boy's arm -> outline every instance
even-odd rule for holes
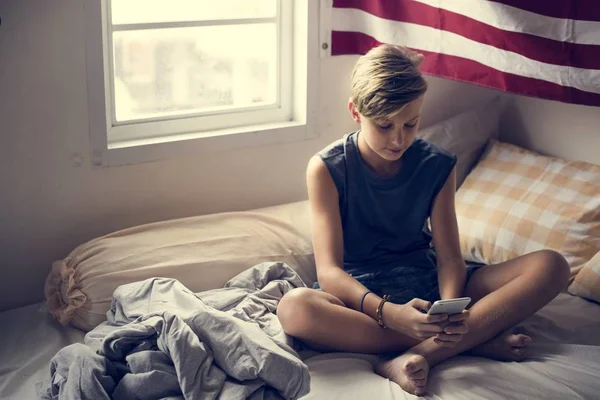
[[[466,267],[460,249],[459,234],[455,208],[456,168],[453,168],[447,180],[435,199],[432,211],[431,218],[433,241],[437,256],[438,276],[438,280],[441,298],[444,299],[454,298],[463,296],[466,278]]]
[[[319,284],[324,291],[332,294],[339,299],[348,307],[356,310],[360,310],[360,301],[367,290],[363,285],[343,270],[343,236],[341,218],[339,207],[339,194],[334,182],[325,164],[319,157],[315,156],[310,160],[307,170],[307,182],[309,201],[311,212],[312,238]],[[375,318],[375,313],[381,299],[376,295],[370,294],[364,298],[363,308],[365,313]]]

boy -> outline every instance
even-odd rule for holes
[[[405,391],[418,395],[424,394],[430,367],[462,352],[502,360],[522,361],[531,337],[506,331],[534,313],[556,296],[568,283],[569,265],[559,253],[547,250],[531,253],[497,265],[466,264],[461,255],[454,203],[456,181],[455,156],[417,137],[423,99],[427,86],[418,68],[422,56],[397,46],[383,45],[373,49],[358,60],[352,75],[352,93],[348,105],[350,115],[361,128],[333,143],[310,160],[307,171],[307,180],[319,290],[303,288],[290,291],[280,302],[277,313],[285,332],[320,350],[375,353],[395,353],[398,357],[381,359],[375,369],[377,373],[399,384]],[[470,310],[454,316],[425,314],[434,300],[464,297],[472,297]]]

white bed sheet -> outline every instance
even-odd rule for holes
[[[457,357],[434,368],[430,376],[429,393],[425,398],[434,400],[505,399],[549,399],[553,400],[600,399],[600,305],[566,294],[562,294],[523,325],[536,341],[533,359],[520,363],[504,363],[472,357]],[[64,328],[51,318],[42,303],[0,313],[0,329],[3,333],[0,342],[0,399],[33,399],[37,398],[36,383],[49,378],[49,360],[61,348],[72,343],[83,342],[84,332],[73,328]],[[417,399],[402,391],[397,385],[373,373],[372,364],[375,357],[346,353],[316,355],[305,360],[312,375],[311,392],[305,399]]]
[[[83,343],[84,335],[83,331],[70,327],[63,327],[49,314],[44,302],[7,311],[0,313],[0,330],[2,334],[0,341],[0,400],[32,400],[38,398],[35,383],[49,379],[49,367],[51,358],[63,347],[76,342]]]
[[[569,400],[600,400],[600,305],[585,300],[562,292],[556,299],[521,325],[534,340],[532,358],[520,363],[499,362],[480,358],[460,356],[443,363],[432,369],[429,379],[428,394],[422,398],[434,400],[496,400],[518,399]],[[397,385],[373,373],[372,364],[376,357],[341,353],[319,355],[308,358],[306,362],[311,372],[311,393],[304,399],[417,399],[417,397],[406,393]]]

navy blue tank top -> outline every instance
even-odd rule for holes
[[[431,244],[432,236],[428,226],[434,200],[446,181],[456,162],[456,156],[420,138],[416,138],[413,143],[402,156],[403,163],[398,174],[390,178],[379,177],[364,163],[358,148],[359,130],[345,136],[318,153],[328,169],[339,193],[339,202],[343,232],[344,256],[344,269],[368,287],[375,284],[369,280],[387,280],[399,278],[405,281],[408,275],[420,281],[424,279],[433,280],[430,290],[437,290],[435,251]],[[423,298],[429,295],[418,291],[406,295]]]

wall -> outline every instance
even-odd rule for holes
[[[546,154],[572,160],[580,160],[600,165],[600,108],[568,104],[514,95],[506,95],[509,97],[508,106],[501,125],[502,140]]]
[[[0,310],[41,300],[43,296],[43,283],[53,261],[67,256],[74,247],[92,238],[123,228],[153,221],[230,210],[242,210],[305,199],[304,170],[309,156],[354,127],[346,112],[347,84],[355,57],[336,57],[321,60],[320,113],[318,127],[320,138],[305,142],[174,159],[122,167],[93,169],[90,165],[85,64],[83,0],[2,0],[0,4],[0,94],[0,188]],[[493,95],[489,90],[432,78],[430,92],[426,104],[426,125],[441,119]]]

